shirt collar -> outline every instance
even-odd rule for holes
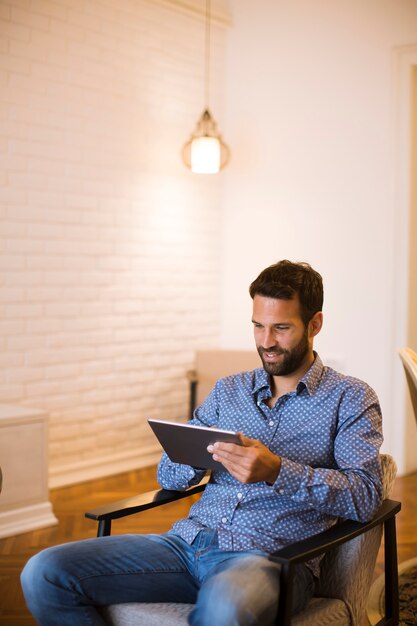
[[[324,366],[318,354],[314,352],[315,359],[312,365],[303,377],[299,381],[296,392],[300,393],[305,387],[311,396],[316,390],[320,382],[323,372]],[[253,395],[257,394],[261,389],[267,388],[270,389],[270,377],[263,367],[255,370],[254,382],[252,391]]]
[[[300,385],[303,385],[311,396],[317,389],[323,374],[324,366],[318,354],[314,350],[314,355],[315,359],[311,367],[301,379],[297,386],[297,392],[300,388]]]

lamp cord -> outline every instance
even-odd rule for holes
[[[206,109],[209,109],[209,95],[210,67],[210,25],[211,15],[210,8],[211,0],[206,0],[206,13],[205,36],[205,95]]]

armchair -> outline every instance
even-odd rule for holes
[[[401,507],[401,503],[387,499],[393,485],[396,473],[395,461],[388,455],[381,455],[384,480],[384,501],[379,510],[370,522],[362,523],[346,520],[322,533],[279,550],[274,556],[282,563],[280,600],[277,622],[281,626],[326,626],[361,626],[378,551],[383,530],[385,537],[384,547],[385,561],[385,615],[377,626],[395,626],[399,624],[397,560],[395,518]],[[105,607],[102,612],[110,626],[185,626],[191,606],[186,604],[164,603],[129,603]],[[183,492],[170,491],[162,489],[122,500],[87,512],[86,517],[98,522],[98,537],[111,534],[111,521],[202,492],[208,479],[202,483]],[[322,570],[315,594],[305,610],[292,617],[290,612],[293,565],[308,560],[325,552],[322,564]]]

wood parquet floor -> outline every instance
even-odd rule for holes
[[[59,525],[0,540],[0,626],[35,626],[35,622],[26,609],[19,582],[20,573],[28,558],[43,548],[65,542],[96,536],[96,523],[84,517],[84,512],[106,503],[156,488],[155,468],[146,468],[110,477],[51,491],[50,498],[56,515],[59,521]],[[402,501],[402,509],[397,522],[398,560],[401,562],[417,556],[417,473],[397,479],[392,498]],[[171,526],[172,521],[187,514],[191,502],[187,499],[120,520],[113,522],[113,533],[144,532],[163,532]],[[383,553],[381,548],[375,570],[375,579],[383,570]]]

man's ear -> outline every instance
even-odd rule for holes
[[[308,332],[310,337],[313,337],[317,335],[320,331],[322,327],[323,323],[323,313],[320,311],[315,313],[313,317],[311,319],[308,325]]]

